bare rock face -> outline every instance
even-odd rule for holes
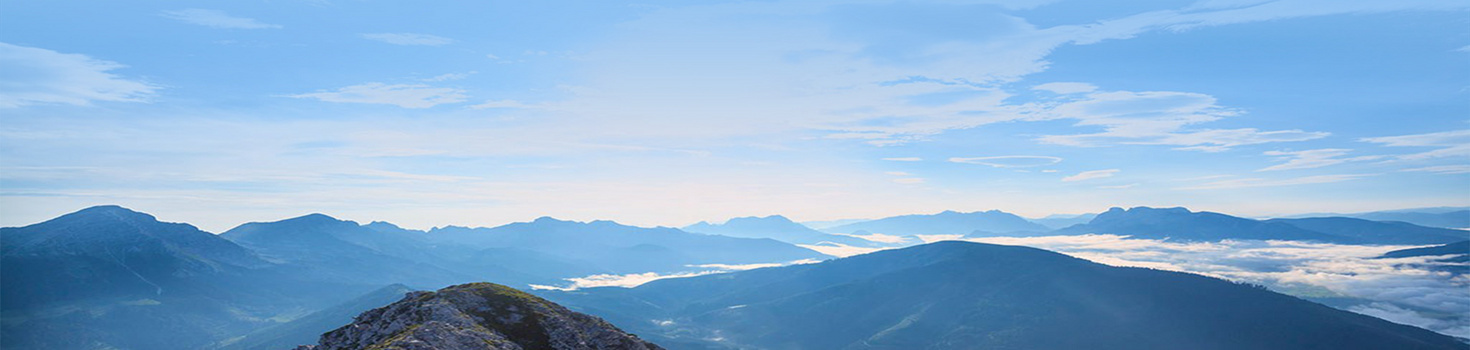
[[[415,292],[392,304],[365,312],[357,317],[353,323],[322,335],[319,345],[298,347],[299,350],[395,349],[410,350],[503,349],[554,349],[558,350],[589,349],[609,350],[620,349],[662,349],[656,345],[624,332],[599,318],[571,311],[559,305],[509,287],[490,283],[473,283],[448,287],[435,292]]]

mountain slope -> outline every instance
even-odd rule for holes
[[[0,279],[4,320],[0,335],[0,349],[195,349],[228,335],[259,327],[267,318],[320,303],[333,302],[342,291],[356,292],[341,286],[296,279],[234,243],[185,224],[159,222],[152,216],[115,206],[103,206],[90,208],[26,227],[0,229]]]
[[[1377,221],[1395,221],[1411,223],[1422,226],[1446,228],[1470,228],[1470,210],[1457,210],[1446,212],[1391,211],[1387,212],[1376,212],[1356,214],[1351,217]]]
[[[1175,240],[1180,241],[1217,241],[1227,239],[1275,240],[1296,240],[1347,243],[1357,243],[1354,238],[1335,235],[1309,230],[1281,222],[1265,222],[1210,212],[1192,212],[1184,208],[1160,208],[1136,207],[1131,209],[1113,208],[1100,214],[1086,224],[1077,225],[1054,231],[1058,234],[1105,234],[1128,235],[1134,238]]]
[[[622,331],[598,318],[570,311],[562,306],[505,286],[488,283],[474,283],[448,287],[435,292],[415,292],[392,304],[362,313],[352,323],[322,335],[319,344],[301,348],[324,350],[353,349],[429,349],[448,350],[471,349],[662,349]]]
[[[633,289],[601,288],[570,292],[543,292],[545,296],[573,308],[596,314],[671,348],[864,349],[973,348],[1002,349],[1214,349],[1281,348],[1336,349],[1348,348],[1461,349],[1465,345],[1450,337],[1320,305],[1259,288],[1191,274],[1135,268],[1110,267],[1039,249],[963,242],[944,242],[879,252],[821,263],[652,282]]]
[[[1283,223],[1305,229],[1348,238],[1358,242],[1377,244],[1443,244],[1470,239],[1470,231],[1432,227],[1425,227],[1403,222],[1384,222],[1342,217],[1323,217],[1321,218],[1273,219],[1264,221],[1268,223]]]
[[[995,210],[989,211],[965,213],[950,211],[929,215],[905,215],[855,223],[824,229],[825,232],[844,233],[852,233],[858,231],[865,231],[890,235],[932,235],[947,234],[966,235],[979,231],[995,233],[1026,232],[1044,232],[1050,229],[1015,215]]]
[[[879,245],[874,242],[855,237],[827,233],[815,230],[778,215],[763,217],[749,217],[733,218],[722,224],[713,224],[702,222],[684,227],[683,230],[689,232],[748,238],[768,238],[794,244],[818,244],[827,242],[860,247],[874,247]]]
[[[273,222],[256,222],[244,224],[225,232],[219,236],[251,249],[267,259],[299,269],[300,273],[318,280],[378,286],[399,283],[418,285],[437,286],[472,280],[474,277],[447,269],[443,266],[453,265],[431,254],[427,238],[405,230],[396,231],[379,226],[369,227],[319,214],[309,215]]]

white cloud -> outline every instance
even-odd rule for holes
[[[911,162],[916,162],[924,160],[918,157],[896,157],[894,158],[883,158],[880,160],[888,161]]]
[[[1425,152],[1403,155],[1396,157],[1403,160],[1418,160],[1448,157],[1459,157],[1470,156],[1470,130],[1457,130],[1442,132],[1395,136],[1363,138],[1359,141],[1382,144],[1393,147],[1432,147],[1437,149]]]
[[[1470,165],[1444,165],[1442,166],[1434,166],[1415,168],[1401,170],[1401,171],[1412,172],[1429,172],[1443,174],[1465,174],[1470,173]]]
[[[897,171],[889,171],[891,172],[886,172],[884,173],[888,175],[899,176],[906,176],[913,175],[907,172]]]
[[[999,168],[1022,168],[1044,166],[1056,164],[1062,161],[1062,158],[1049,156],[1030,156],[1019,155],[1015,156],[1001,156],[983,157],[963,158],[959,157],[949,158],[949,162],[984,165]]]
[[[602,274],[566,279],[572,283],[566,286],[530,285],[531,289],[544,290],[558,290],[569,291],[583,288],[612,287],[632,288],[646,283],[661,279],[693,277],[723,272],[721,271],[707,271],[661,274],[654,272],[626,274],[619,275],[611,274]]]
[[[453,39],[433,35],[412,33],[367,33],[361,34],[362,38],[397,45],[420,46],[440,46],[454,43]]]
[[[902,236],[892,235],[877,233],[866,234],[868,235],[846,234],[838,234],[860,238],[873,242],[889,244],[901,244],[909,241],[909,239]]]
[[[905,184],[920,184],[925,182],[924,178],[900,178],[891,180],[896,183]]]
[[[495,109],[499,108],[508,109],[518,109],[533,108],[536,106],[525,104],[515,100],[488,100],[483,103],[470,106],[468,107],[472,109]]]
[[[1084,171],[1075,175],[1064,177],[1061,181],[1068,182],[1081,181],[1085,180],[1110,177],[1120,171],[1119,169],[1107,169],[1103,170]]]
[[[1257,171],[1270,171],[1318,168],[1348,162],[1372,160],[1382,158],[1381,156],[1365,156],[1346,158],[1339,158],[1351,152],[1347,149],[1317,149],[1315,150],[1293,151],[1267,151],[1263,155],[1274,156],[1283,163],[1260,169]]]
[[[762,268],[819,263],[820,260],[806,259],[779,263],[741,264],[706,264],[689,266],[707,270],[663,274],[654,272],[623,274],[599,274],[582,277],[564,279],[572,283],[564,286],[530,285],[531,289],[544,290],[556,290],[569,291],[583,288],[614,287],[632,288],[650,282],[662,279],[695,277],[705,275]]]
[[[1180,189],[1192,190],[1213,189],[1229,189],[1263,187],[1289,186],[1296,185],[1331,183],[1353,180],[1374,175],[1372,174],[1338,174],[1336,175],[1324,175],[1293,178],[1272,180],[1260,178],[1247,178],[1224,180],[1216,181],[1194,186],[1184,187]]]
[[[186,23],[216,28],[229,29],[273,29],[282,28],[282,26],[274,24],[263,23],[251,18],[235,17],[218,10],[196,9],[183,9],[185,10],[166,11],[161,14],[165,17],[181,21]]]
[[[456,80],[461,80],[467,78],[471,75],[479,73],[475,71],[471,71],[466,73],[448,73],[425,79],[421,79],[424,81],[431,82],[436,82]]]
[[[95,59],[81,54],[66,54],[44,49],[0,43],[0,82],[0,108],[14,108],[29,105],[55,103],[77,105],[87,105],[94,101],[142,102],[160,87],[143,82],[129,80],[108,72],[125,66],[118,63]]]
[[[820,244],[798,244],[798,246],[824,254],[841,258],[850,256],[870,253],[894,248],[890,247],[880,248],[858,247],[835,243],[828,242]]]
[[[1213,96],[1195,93],[1159,91],[1140,92],[1112,91],[1087,94],[1082,98],[1043,108],[1027,115],[1034,120],[1061,119],[1076,119],[1078,127],[1103,127],[1103,132],[1083,134],[1042,136],[1038,140],[1044,143],[1084,147],[1104,146],[1114,144],[1171,145],[1181,150],[1192,150],[1212,152],[1222,151],[1236,146],[1277,142],[1300,141],[1326,137],[1327,133],[1296,130],[1263,131],[1253,128],[1227,129],[1188,129],[1193,125],[1214,121],[1240,114],[1236,110],[1219,106]]]
[[[1144,267],[1196,273],[1236,281],[1264,284],[1275,290],[1291,294],[1296,291],[1317,295],[1334,294],[1374,301],[1348,309],[1456,336],[1470,336],[1470,299],[1470,293],[1465,293],[1469,278],[1429,270],[1434,256],[1397,259],[1374,259],[1386,252],[1410,246],[1364,246],[1282,241],[1233,241],[1186,243],[1131,238],[1115,235],[1082,235],[1078,236],[1007,237],[972,238],[967,240],[986,243],[1028,246],[1051,250],[1110,265]],[[1414,311],[1404,306],[1430,310],[1426,312]]]
[[[1074,82],[1056,82],[1038,85],[1031,88],[1034,90],[1048,91],[1059,94],[1071,94],[1091,92],[1097,90],[1097,86],[1091,84]]]
[[[383,104],[396,105],[405,108],[427,108],[442,104],[458,103],[465,101],[464,91],[458,89],[433,87],[421,84],[397,84],[391,85],[382,83],[373,82],[341,88],[335,91],[329,91],[292,95],[287,97],[300,98],[311,98],[329,102]]]
[[[1101,186],[1096,187],[1098,188],[1103,189],[1126,189],[1136,187],[1140,184],[1137,183],[1133,183],[1129,184],[1123,185]]]

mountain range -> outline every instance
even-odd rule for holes
[[[822,232],[792,221],[783,216],[777,215],[763,217],[744,217],[731,219],[722,224],[712,224],[705,222],[701,222],[682,228],[684,231],[737,237],[756,238],[770,238],[793,244],[836,244],[860,247],[872,247],[879,246],[878,242],[856,237]]]
[[[720,225],[704,224],[681,229],[632,227],[608,221],[576,222],[544,218],[489,228],[443,227],[425,231],[405,229],[385,222],[360,223],[314,214],[272,222],[246,223],[216,236],[187,224],[161,222],[150,215],[115,206],[97,206],[24,227],[0,229],[0,325],[0,347],[8,349],[278,349],[308,340],[411,290],[426,290],[484,280],[523,289],[533,284],[556,285],[575,277],[685,273],[716,265],[771,264],[832,258],[798,245],[831,244],[891,248],[896,245],[807,229],[781,216],[733,219]],[[722,347],[707,339],[726,338],[729,343],[768,347],[876,347],[951,346],[922,339],[983,343],[1001,347],[1053,338],[1055,330],[1021,320],[1051,320],[1060,325],[1089,326],[1107,310],[1055,310],[1056,305],[1086,305],[1070,298],[1096,298],[1095,302],[1164,308],[1139,301],[1164,297],[1113,279],[1126,277],[1145,286],[1188,285],[1230,295],[1243,292],[1186,277],[1113,269],[1053,253],[1012,247],[941,243],[856,256],[834,262],[656,281],[633,289],[605,288],[536,292],[610,321],[671,348]],[[851,223],[839,227],[881,230],[911,224],[918,228],[872,232],[901,234],[1028,235],[1107,233],[1168,240],[1283,239],[1365,244],[1443,244],[1467,240],[1467,231],[1347,218],[1253,220],[1215,213],[1141,207],[1109,210],[1084,223],[1053,231],[1002,211],[913,215]],[[1371,334],[1394,334],[1414,338],[1416,333],[1266,297],[1242,297],[1284,310],[1347,322],[1335,325]],[[1055,280],[1070,273],[1113,294],[1057,295],[1052,289],[1072,286]],[[1015,337],[982,341],[970,338],[982,331]],[[1007,310],[1015,317],[996,319],[983,310]],[[1131,319],[1126,325],[1147,328],[1161,325]],[[825,324],[806,314],[832,316]],[[1025,299],[1023,289],[1041,299]],[[1104,344],[1118,339],[1086,339]],[[934,332],[954,326],[952,334]]]
[[[823,229],[822,231],[833,233],[852,233],[860,231],[890,235],[906,236],[927,235],[969,235],[977,231],[999,234],[1003,233],[1026,232],[1032,233],[1051,231],[1047,227],[1034,223],[1016,215],[996,210],[966,213],[950,211],[927,215],[905,215],[847,224]]]
[[[1132,209],[1112,208],[1087,222],[1051,232],[1058,235],[1095,234],[1110,234],[1125,235],[1137,238],[1183,241],[1254,240],[1278,240],[1311,241],[1350,244],[1442,244],[1470,238],[1470,231],[1428,227],[1399,222],[1380,222],[1361,219],[1339,217],[1256,220],[1209,212],[1194,212],[1184,208],[1159,208],[1137,207]]]
[[[1034,248],[949,241],[873,253],[819,263],[650,282],[634,288],[595,288],[572,292],[542,291],[543,296],[577,310],[597,315],[666,347],[684,349],[914,349],[939,348],[1035,349],[1463,349],[1466,345],[1451,337],[1317,304],[1252,286],[1192,274],[1137,268],[1113,267]]]
[[[325,331],[315,319],[334,319],[312,313],[382,294],[381,286],[398,283],[420,289],[487,280],[527,287],[532,283],[557,284],[568,278],[610,273],[663,273],[699,269],[690,265],[771,263],[828,258],[820,253],[778,241],[690,233],[670,228],[639,228],[607,222],[578,223],[547,218],[486,229],[448,228],[426,231],[406,230],[386,223],[360,224],[316,214],[272,222],[243,224],[218,236],[185,224],[158,222],[155,217],[116,206],[97,206],[29,226],[0,229],[0,288],[4,327],[0,331],[0,347],[8,349],[194,349],[238,345],[231,348],[267,349],[274,337],[247,334],[293,322],[309,332]]]

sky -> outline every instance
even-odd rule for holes
[[[251,221],[271,221],[317,212],[360,221],[386,220],[406,227],[491,226],[543,216],[575,220],[607,219],[629,224],[676,226],[743,216],[780,214],[803,221],[997,209],[1030,217],[1102,211],[1114,206],[1177,206],[1249,216],[1470,205],[1470,1],[1203,0],[1199,1],[722,1],[568,2],[301,0],[207,2],[58,0],[42,2],[5,1],[0,16],[0,226],[23,226],[93,205],[116,204],[217,232]]]

